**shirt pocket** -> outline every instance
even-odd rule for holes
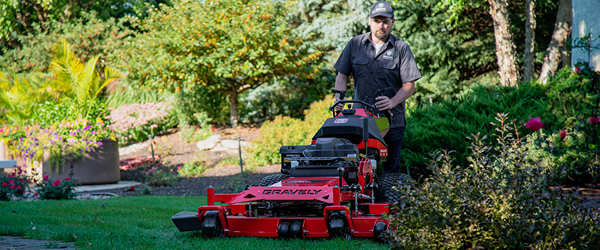
[[[369,59],[368,58],[360,57],[356,57],[355,59],[354,57],[353,63],[357,65],[364,66],[365,66],[369,63]]]
[[[378,66],[381,68],[390,70],[394,70],[396,65],[396,64],[395,60],[391,59],[393,60],[378,60]]]

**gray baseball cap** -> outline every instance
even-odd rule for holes
[[[382,16],[392,18],[394,17],[392,6],[388,2],[384,1],[378,1],[373,4],[371,8],[370,17],[371,18],[378,16]]]

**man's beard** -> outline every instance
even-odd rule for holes
[[[387,39],[389,35],[389,33],[388,35],[385,31],[381,30],[382,34],[383,33],[382,35],[378,35],[378,34],[377,30],[375,33],[374,31],[374,36],[380,40],[384,41],[387,40]]]

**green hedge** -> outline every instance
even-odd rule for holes
[[[496,113],[509,113],[511,118],[523,123],[534,117],[538,117],[551,126],[556,123],[556,117],[545,111],[549,104],[542,86],[535,84],[520,84],[518,88],[506,87],[477,87],[470,93],[456,100],[446,100],[431,104],[424,105],[409,112],[407,119],[407,128],[403,144],[402,159],[403,172],[406,166],[410,166],[409,170],[413,176],[423,174],[428,161],[427,154],[440,149],[456,150],[457,165],[466,165],[465,157],[468,153],[469,142],[465,140],[466,137],[479,132],[486,136],[495,132],[491,122],[495,122]]]

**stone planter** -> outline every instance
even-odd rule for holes
[[[28,173],[33,175],[37,179],[42,179],[46,174],[51,179],[63,179],[69,176],[71,169],[74,173],[73,178],[78,180],[82,184],[86,185],[95,184],[105,184],[116,183],[120,181],[119,155],[118,148],[118,142],[108,139],[104,139],[101,146],[94,151],[84,154],[83,158],[72,161],[67,161],[63,166],[58,169],[51,168],[49,158],[49,152],[44,152],[43,158],[43,162],[33,162],[34,171],[30,168],[26,169]],[[20,157],[16,157],[17,164],[21,166],[26,162]]]

